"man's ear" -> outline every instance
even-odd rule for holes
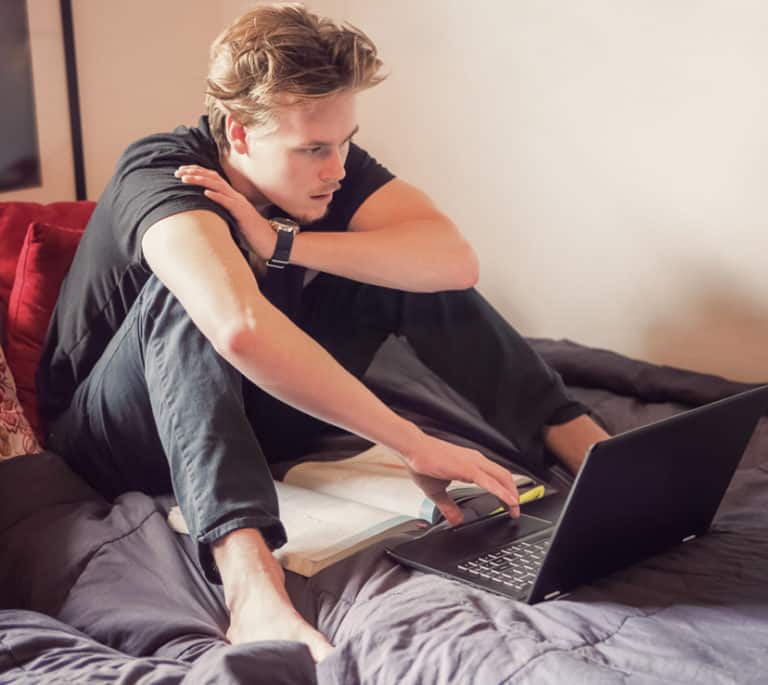
[[[234,119],[231,114],[227,114],[225,122],[225,128],[228,142],[232,150],[239,154],[247,154],[248,148],[246,138],[246,131],[245,127]]]

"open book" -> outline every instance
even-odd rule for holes
[[[281,482],[276,482],[281,520],[286,530],[288,542],[273,553],[286,569],[307,577],[385,537],[389,537],[403,530],[412,530],[419,520],[434,524],[440,517],[439,511],[411,479],[406,468],[396,453],[379,444],[354,457],[329,462],[309,461],[292,467]],[[486,492],[472,484],[454,481],[447,489],[458,502]],[[172,507],[167,520],[173,529],[184,533],[189,532],[178,507]],[[517,486],[532,482],[527,476],[515,475]]]

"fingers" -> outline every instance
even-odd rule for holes
[[[238,208],[240,198],[234,189],[216,172],[197,165],[185,165],[179,167],[173,174],[184,183],[202,186],[207,197],[216,202],[235,215]]]
[[[433,443],[439,448],[441,455],[435,459],[429,450],[411,456],[409,467],[415,475],[416,482],[435,503],[449,522],[455,515],[451,509],[453,501],[449,504],[446,499],[439,501],[433,494],[434,489],[445,496],[443,484],[438,488],[426,488],[419,480],[420,476],[443,481],[458,480],[472,482],[496,496],[501,501],[507,505],[511,517],[515,518],[520,515],[519,498],[513,475],[505,468],[486,458],[479,452],[434,439],[427,439],[427,447]],[[449,508],[448,515],[443,509],[443,505]],[[447,461],[444,456],[446,452],[451,456]]]
[[[496,473],[490,474],[481,467],[473,480],[476,484],[490,492],[507,505],[509,509],[510,516],[516,518],[520,516],[519,499],[516,486],[513,479],[509,473],[510,479],[503,475],[499,475],[498,478]],[[491,462],[492,466],[497,466]],[[505,471],[502,467],[497,467]]]
[[[221,177],[216,171],[197,165],[191,164],[193,165],[182,165],[178,167],[174,173],[174,175],[178,177],[184,175],[212,176],[221,179]]]
[[[444,491],[441,492],[431,494],[430,497],[438,508],[445,519],[451,526],[455,526],[461,524],[465,518],[460,508],[452,498]]]
[[[501,484],[505,488],[517,499],[518,495],[517,487],[514,476],[509,470],[498,464],[484,457],[483,458],[482,469]]]
[[[231,186],[215,171],[196,165],[185,165],[180,167],[174,172],[174,176],[178,178],[184,183],[204,186],[204,187],[221,192],[233,192]]]
[[[237,206],[237,201],[229,196],[223,193],[208,189],[204,190],[204,195],[214,201],[221,205],[226,209],[230,210],[234,215],[234,210]]]

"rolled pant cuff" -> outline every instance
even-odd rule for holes
[[[288,539],[283,525],[276,517],[268,515],[260,515],[256,516],[243,516],[226,520],[218,524],[214,528],[202,535],[197,535],[197,550],[199,562],[208,580],[213,583],[222,584],[222,579],[213,557],[211,545],[226,535],[238,529],[257,529],[261,534],[270,550],[274,550],[284,545]]]
[[[549,426],[556,425],[560,425],[568,422],[582,415],[588,415],[591,413],[589,408],[580,402],[573,400],[567,404],[556,409],[549,417],[545,424]]]

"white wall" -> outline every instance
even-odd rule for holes
[[[112,175],[116,159],[128,144],[142,136],[172,129],[181,124],[194,125],[202,113],[209,46],[214,39],[232,20],[259,2],[246,0],[135,0],[129,2],[96,0],[72,0],[73,9],[84,136],[84,150],[88,196],[96,199]]]
[[[768,380],[768,272],[766,268],[768,100],[764,77],[768,56],[768,4],[753,0],[559,0],[314,0],[313,8],[360,25],[375,39],[391,73],[388,81],[361,97],[361,142],[399,175],[423,187],[457,222],[475,245],[482,263],[481,291],[526,334],[574,340],[646,359],[752,380]],[[123,147],[141,135],[195,121],[201,110],[208,44],[249,3],[241,0],[134,0],[129,3],[73,0],[89,196],[98,197]]]
[[[172,129],[181,124],[195,124],[203,109],[203,96],[208,56],[208,46],[224,26],[240,12],[243,3],[190,2],[186,0],[132,0],[128,2],[105,2],[101,0],[73,0],[73,10],[84,137],[84,151],[88,196],[96,199],[113,173],[115,161],[129,143],[145,135]],[[226,4],[238,6],[227,12]]]
[[[768,380],[768,193],[768,91],[766,87],[768,4],[754,0],[622,0],[496,0],[394,0],[316,0],[315,8],[361,26],[375,39],[391,72],[388,81],[364,96],[361,115],[362,139],[401,176],[422,186],[456,220],[478,250],[482,264],[481,291],[528,335],[568,338],[647,359],[754,380]]]

